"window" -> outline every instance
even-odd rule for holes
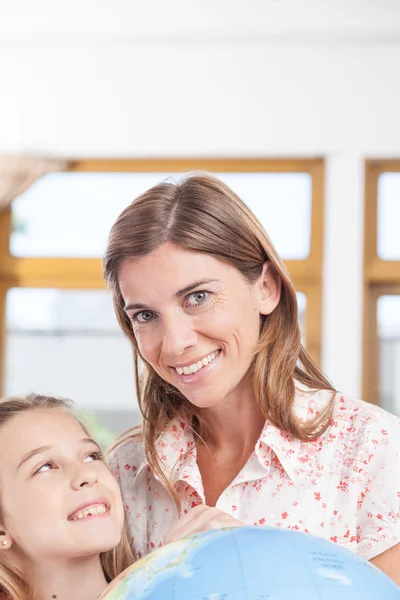
[[[162,180],[178,180],[183,174],[159,173],[98,173],[68,172],[50,174],[42,178],[13,203],[13,231],[11,235],[10,250],[12,255],[22,257],[83,257],[100,258],[105,248],[110,227],[121,211],[136,197]],[[282,258],[304,260],[309,256],[311,237],[311,176],[307,173],[216,173],[244,200],[263,223],[270,234]]]
[[[110,227],[117,216],[135,197],[153,185],[168,178],[176,179],[192,169],[214,172],[238,193],[260,219],[287,266],[298,292],[300,324],[304,343],[314,359],[319,360],[320,344],[322,245],[322,190],[323,162],[319,160],[185,160],[79,160],[69,172],[46,175],[12,203],[11,209],[0,214],[0,327],[4,334],[0,340],[1,360],[0,380],[3,393],[23,393],[34,391],[72,397],[82,409],[93,411],[100,423],[118,433],[140,418],[134,400],[132,363],[128,343],[119,329],[113,312],[111,298],[102,281],[101,260]]]
[[[109,427],[113,431],[121,431],[127,428],[126,424],[139,420],[133,401],[135,397],[131,354],[128,340],[121,334],[113,309],[111,295],[105,290],[80,290],[45,288],[12,288],[7,292],[6,307],[6,323],[5,394],[17,394],[23,391],[39,391],[44,394],[65,396],[73,399],[82,410],[95,412],[100,423]]]
[[[368,161],[366,165],[365,245],[365,308],[364,331],[364,398],[379,405],[400,416],[400,238],[398,233],[400,221],[400,160],[398,161]]]

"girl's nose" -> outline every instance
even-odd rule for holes
[[[79,489],[85,487],[91,487],[95,486],[98,482],[97,476],[96,472],[91,463],[87,463],[82,465],[74,476],[72,480],[72,487],[75,489]]]

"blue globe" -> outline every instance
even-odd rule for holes
[[[400,588],[382,572],[352,553],[328,541],[303,533],[277,528],[240,527],[240,528],[207,531],[168,545],[151,553],[137,562],[110,584],[103,598],[109,600],[338,600],[400,600]]]

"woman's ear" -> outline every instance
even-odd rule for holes
[[[279,303],[281,295],[282,284],[281,279],[272,264],[268,261],[266,261],[263,266],[262,272],[258,280],[259,310],[260,314],[267,315],[273,312],[273,311]]]

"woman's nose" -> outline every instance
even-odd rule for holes
[[[198,335],[193,326],[193,322],[190,315],[183,314],[177,315],[172,316],[164,320],[163,327],[163,352],[169,356],[180,356],[188,349],[196,344],[198,337]]]

